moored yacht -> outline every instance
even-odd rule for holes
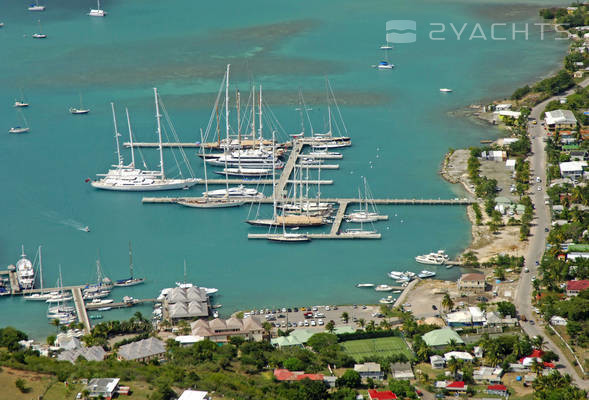
[[[445,262],[449,260],[449,256],[445,252],[444,250],[439,250],[435,253],[431,253],[424,255],[420,255],[415,257],[415,261],[423,264],[438,265],[444,264]]]
[[[384,284],[381,284],[375,287],[375,291],[384,292],[392,291],[395,288],[392,286]]]
[[[247,188],[242,185],[238,185],[240,186],[222,189],[214,190],[206,192],[203,192],[203,196],[215,198],[232,197],[240,197],[255,198],[264,197],[263,193],[260,192],[255,189],[251,188]]]
[[[437,274],[433,271],[423,270],[421,272],[417,274],[418,277],[422,279],[433,277]]]
[[[24,246],[22,246],[21,258],[17,261],[16,266],[16,271],[18,283],[21,289],[25,290],[34,288],[35,280],[35,275],[32,263],[26,256],[24,252]]]
[[[280,234],[269,235],[267,239],[270,241],[279,242],[308,242],[312,239],[305,233],[298,233],[284,232]]]
[[[97,9],[91,9],[89,13],[88,12],[88,16],[97,17],[102,17],[106,16],[107,12],[100,8],[100,0],[97,0]]]
[[[358,288],[374,288],[375,286],[375,284],[369,283],[359,283],[355,285]]]

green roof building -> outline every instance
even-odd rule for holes
[[[308,341],[310,337],[319,332],[315,330],[307,329],[296,329],[287,336],[283,336],[271,339],[271,345],[278,347],[299,346],[301,347]]]
[[[458,344],[464,344],[464,342],[461,338],[455,331],[450,328],[444,328],[431,331],[421,336],[426,344],[431,347],[443,347],[447,345],[452,341]]]

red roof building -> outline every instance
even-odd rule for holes
[[[465,391],[467,390],[467,386],[464,381],[455,381],[447,384],[445,388],[448,390],[461,391]]]
[[[378,391],[374,389],[369,389],[368,391],[369,399],[372,400],[395,400],[398,398],[397,397],[393,392],[389,391]]]
[[[503,395],[507,394],[508,390],[506,386],[501,384],[496,384],[492,385],[487,386],[487,394],[502,395]]]
[[[275,369],[274,374],[275,378],[279,381],[293,381],[307,379],[318,381],[322,381],[324,378],[324,374],[306,374],[302,371],[291,371],[287,369]]]
[[[567,282],[567,296],[577,296],[580,292],[584,290],[589,289],[589,280],[573,280]]]
[[[324,378],[323,374],[299,374],[301,375],[297,375],[296,378],[298,380],[309,379],[315,381],[322,381]]]

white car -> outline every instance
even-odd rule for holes
[[[541,191],[542,189],[539,185],[537,188],[538,191]]]
[[[330,311],[330,306],[326,306],[325,309],[326,311]]]
[[[318,325],[321,326],[325,325],[324,324],[324,321],[321,319],[318,320]]]
[[[312,311],[317,311],[318,310],[317,306],[313,306],[312,309]]]
[[[312,326],[316,326],[316,321],[314,320],[312,320],[310,324]]]
[[[309,322],[308,321],[304,321],[304,326],[308,327],[309,326]]]

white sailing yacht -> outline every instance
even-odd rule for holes
[[[379,215],[373,202],[369,200],[369,191],[367,186],[366,177],[363,178],[364,184],[364,201],[360,203],[360,209],[353,212],[345,216],[346,221],[355,223],[368,222],[374,222],[382,220],[388,220],[388,215]],[[369,201],[372,209],[373,211],[369,210]],[[360,197],[360,188],[358,191]]]
[[[86,15],[94,17],[102,17],[106,16],[107,12],[100,8],[100,0],[97,0],[97,9],[91,9],[90,12]]]
[[[86,108],[84,108],[82,98],[82,94],[80,94],[80,108],[72,107],[69,108],[69,112],[72,114],[77,115],[81,115],[88,114],[90,111],[90,109]]]
[[[21,108],[27,107],[30,105],[25,99],[22,89],[21,90],[21,96],[20,100],[15,100],[14,107],[23,107]]]
[[[165,176],[164,167],[161,122],[161,116],[159,107],[160,101],[156,87],[154,91],[156,113],[158,137],[160,161],[160,171],[153,171],[143,170],[135,167],[132,133],[128,113],[127,116],[131,146],[132,161],[130,165],[125,166],[120,151],[119,136],[114,109],[114,104],[110,103],[112,108],[118,159],[118,165],[113,165],[114,169],[110,169],[107,174],[96,175],[103,177],[95,181],[91,181],[91,185],[98,189],[116,191],[156,191],[180,189],[187,189],[196,184],[197,180],[193,178],[172,179]],[[182,149],[179,149],[192,176],[193,175],[185,155]]]
[[[47,35],[42,32],[41,21],[39,20],[38,19],[39,31],[40,32],[32,34],[32,37],[36,39],[42,39],[47,38]]]
[[[226,195],[220,198],[210,197],[208,187],[208,181],[206,163],[206,157],[204,157],[204,146],[201,146],[201,151],[203,154],[204,177],[205,185],[205,191],[202,198],[193,200],[180,200],[176,203],[183,206],[195,208],[220,208],[237,207],[243,205],[244,201],[236,199],[230,198],[228,182],[228,175],[225,180],[226,188]],[[201,144],[203,141],[203,133],[201,128],[200,135],[201,133]]]
[[[346,147],[351,146],[351,139],[348,135],[347,129],[339,108],[332,88],[328,79],[326,79],[327,102],[328,114],[328,131],[323,133],[312,132],[312,140],[310,144],[315,147],[321,147],[325,149]],[[335,107],[339,117],[339,121],[344,134],[343,136],[333,136],[333,116],[331,106],[332,102]],[[336,128],[340,127],[336,120]]]
[[[40,285],[41,293],[34,293],[24,297],[25,300],[36,301],[44,301],[51,297],[51,293],[44,293],[43,289],[44,289],[43,273],[42,256],[42,246],[39,246],[38,250],[39,270],[40,281]]]
[[[18,134],[27,133],[31,130],[24,115],[20,109],[17,109],[18,112],[24,123],[24,126],[17,126],[10,128],[8,132],[12,134]]]

